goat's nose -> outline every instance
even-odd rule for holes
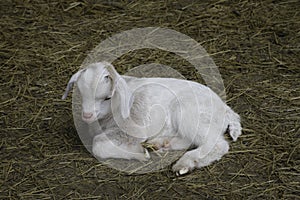
[[[86,119],[88,119],[92,117],[93,115],[93,113],[89,112],[87,113],[83,112],[83,117]]]

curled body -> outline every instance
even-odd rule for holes
[[[104,62],[98,62],[90,65],[74,74],[70,80],[63,98],[66,98],[68,92],[76,81],[80,93],[82,97],[82,120],[88,123],[92,123],[97,120],[106,122],[100,126],[106,127],[103,136],[99,135],[94,138],[93,149],[94,154],[100,157],[108,157],[143,160],[132,156],[132,152],[145,156],[144,150],[139,144],[146,141],[158,145],[159,149],[164,150],[173,150],[188,149],[191,145],[195,149],[188,150],[173,166],[173,170],[176,174],[181,175],[200,167],[206,166],[219,159],[228,152],[229,148],[228,142],[224,139],[224,134],[228,128],[231,137],[235,142],[241,134],[241,127],[239,115],[223,102],[220,97],[209,88],[201,84],[194,82],[185,80],[169,78],[139,78],[127,76],[121,76],[110,63]],[[125,151],[121,152],[110,146],[115,144],[102,139],[106,135],[120,135],[126,134],[135,139],[136,143],[131,143],[122,137],[118,138],[122,143],[119,147]],[[104,146],[112,151],[105,151]],[[126,154],[126,150],[131,153]]]

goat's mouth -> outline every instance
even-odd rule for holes
[[[95,117],[97,118],[93,117],[92,118],[86,119],[87,118],[82,118],[82,120],[88,124],[90,124],[94,122],[99,118]]]
[[[83,113],[82,115],[82,120],[87,123],[90,124],[98,120],[99,116],[98,118],[100,112],[96,113],[93,114],[93,115],[89,117],[85,117]]]

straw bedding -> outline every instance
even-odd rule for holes
[[[71,1],[67,0],[41,1],[1,0],[0,5],[0,52],[1,74],[0,113],[1,135],[0,199],[195,199],[299,199],[300,181],[299,173],[300,93],[299,83],[300,75],[300,2],[295,0],[237,1],[218,0],[200,1],[119,1],[87,0]],[[183,177],[177,177],[167,168],[161,171],[139,175],[130,175],[110,168],[98,162],[83,146],[77,134],[72,118],[71,97],[66,102],[60,99],[69,78],[77,70],[89,51],[105,39],[117,33],[134,28],[148,26],[166,27],[190,36],[201,44],[213,58],[218,66],[226,88],[227,102],[242,117],[243,133],[237,142],[231,144],[230,152],[219,161]],[[188,63],[174,54],[158,50],[145,49],[131,52],[119,58],[113,63],[120,73],[124,73],[133,66],[155,62],[173,67],[188,79],[201,82],[202,80]]]

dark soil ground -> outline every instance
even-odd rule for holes
[[[156,1],[52,0],[37,1],[25,0],[0,0],[0,68],[1,72],[0,115],[1,133],[0,151],[0,199],[300,199],[300,163],[299,158],[300,128],[300,2],[296,0],[286,0],[246,1],[242,0],[176,1]],[[175,177],[170,167],[161,171],[140,175],[129,175],[110,168],[98,162],[83,146],[73,123],[71,97],[66,101],[60,100],[70,76],[79,69],[79,67],[89,52],[102,41],[117,33],[134,28],[151,26],[170,28],[187,35],[199,42],[213,58],[218,66],[226,87],[227,103],[242,117],[243,133],[236,143],[231,143],[230,153],[224,156],[220,161],[182,177]],[[194,72],[187,67],[180,67],[184,62],[174,55],[158,50],[137,50],[121,57],[113,63],[120,73],[124,73],[132,66],[155,62],[173,66],[190,80],[200,81]]]

